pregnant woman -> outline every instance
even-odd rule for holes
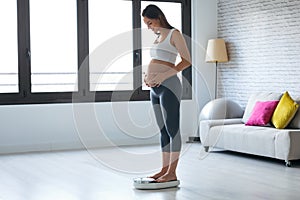
[[[164,14],[158,6],[154,5],[149,5],[142,11],[143,20],[147,27],[153,31],[158,36],[151,48],[150,52],[152,59],[149,65],[144,81],[147,86],[151,87],[150,94],[151,100],[155,114],[156,120],[161,132],[162,167],[161,171],[152,176],[157,182],[165,182],[177,180],[176,171],[181,149],[180,121],[180,104],[182,92],[182,86],[177,74],[191,65],[190,58],[190,54],[185,41],[181,33],[169,24]],[[175,64],[176,58],[179,53],[181,60],[178,64]]]

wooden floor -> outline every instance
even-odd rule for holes
[[[146,199],[170,200],[174,199],[183,200],[227,199],[250,200],[268,199],[273,200],[295,200],[300,198],[300,162],[295,162],[292,168],[285,167],[284,162],[272,159],[230,152],[216,151],[211,153],[204,159],[199,159],[200,144],[186,144],[184,148],[178,168],[178,177],[181,183],[179,188],[148,191],[135,190],[132,185],[133,178],[151,174],[156,171],[160,164],[160,154],[158,146],[128,147],[73,151],[4,155],[0,156],[0,200],[103,200]]]

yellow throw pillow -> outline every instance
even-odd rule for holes
[[[293,118],[298,109],[298,105],[299,106],[290,96],[288,92],[285,92],[281,98],[273,114],[271,121],[273,124],[277,129],[284,129],[289,123]]]

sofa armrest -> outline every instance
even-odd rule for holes
[[[206,104],[201,111],[199,119],[200,121],[205,120],[225,119],[240,118],[242,118],[244,112],[240,105],[233,101],[225,98],[220,98],[211,101]]]
[[[223,125],[240,124],[242,123],[242,118],[235,118],[231,119],[223,119],[207,120],[202,120],[200,123],[200,127],[205,125],[210,127]]]
[[[234,124],[242,124],[242,118],[236,118],[232,119],[225,119],[207,120],[202,120],[200,123],[200,139],[203,145],[205,146],[206,144],[206,140],[210,129],[215,126],[229,125]]]
[[[300,149],[299,145],[300,141],[300,129],[283,129],[279,130],[276,130],[280,133],[276,135],[275,144],[275,157],[279,159],[283,159],[286,161],[299,159],[300,157]]]

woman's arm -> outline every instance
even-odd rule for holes
[[[172,34],[171,40],[171,44],[173,44],[177,50],[181,58],[181,62],[176,65],[175,68],[176,71],[179,72],[185,69],[190,66],[191,66],[191,60],[190,53],[187,46],[186,42],[182,34],[177,30]]]

